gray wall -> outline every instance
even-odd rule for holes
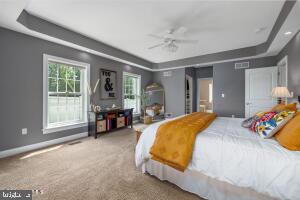
[[[204,67],[196,68],[196,77],[199,78],[209,78],[213,77],[213,67],[211,66],[207,67]]]
[[[298,32],[294,37],[284,48],[279,54],[277,57],[277,61],[280,61],[283,57],[287,55],[288,57],[288,87],[290,91],[294,92],[295,97],[300,95],[300,32]]]
[[[126,71],[142,75],[142,87],[152,82],[152,72],[133,67],[84,52],[19,33],[5,29],[0,28],[0,58],[1,62],[0,73],[0,89],[1,93],[0,104],[1,115],[0,136],[0,151],[3,150],[41,142],[66,136],[87,131],[87,127],[44,135],[41,131],[42,127],[43,93],[43,53],[88,63],[91,65],[91,82],[93,86],[98,78],[100,67],[117,71],[118,81],[118,99],[109,101],[97,101],[102,106],[110,106],[114,103],[118,105],[122,103],[121,95],[122,89],[122,71]],[[28,135],[21,136],[21,128],[28,128]],[[99,99],[99,93],[96,98]]]
[[[233,114],[236,117],[245,117],[245,69],[235,70],[234,67],[234,63],[241,61],[236,61],[234,62],[219,63],[213,65],[213,81],[214,79],[213,86],[213,106],[214,112],[216,112],[218,116],[231,117]],[[250,68],[256,68],[265,67],[276,66],[276,57],[264,57],[266,58],[261,58],[246,60],[240,60],[243,61],[250,61]],[[225,98],[222,98],[221,95],[223,93],[225,94]]]
[[[154,72],[153,80],[163,86],[165,91],[165,96],[166,112],[173,113],[173,116],[178,116],[184,114],[185,114],[185,69],[177,69],[175,70],[171,70],[172,72],[172,76],[168,77],[164,77],[162,72]]]

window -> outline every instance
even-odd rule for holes
[[[129,108],[133,108],[133,112],[136,114],[140,114],[140,101],[141,83],[141,79],[140,75],[131,74],[131,73],[124,72],[123,75],[123,104],[125,109]]]
[[[82,63],[75,61],[69,60],[48,55],[44,55],[44,96],[43,101],[44,105],[43,112],[44,110],[43,123],[43,132],[47,133],[59,131],[67,129],[75,128],[87,125],[87,109],[88,105],[87,84],[89,81],[89,64]]]

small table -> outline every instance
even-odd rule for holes
[[[94,135],[95,139],[97,138],[97,135],[110,132],[118,129],[130,126],[133,128],[133,109],[114,109],[110,110],[102,110],[98,112],[89,111],[88,114],[88,118],[89,122],[88,129],[89,136]]]

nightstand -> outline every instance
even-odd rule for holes
[[[134,127],[135,132],[136,136],[136,142],[138,142],[141,135],[146,128],[150,125],[152,124],[135,124]]]

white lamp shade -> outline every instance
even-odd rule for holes
[[[286,88],[288,87],[275,87],[274,89],[273,87],[272,94],[271,92],[272,97],[279,98],[286,98],[291,97],[291,95],[288,89]]]

